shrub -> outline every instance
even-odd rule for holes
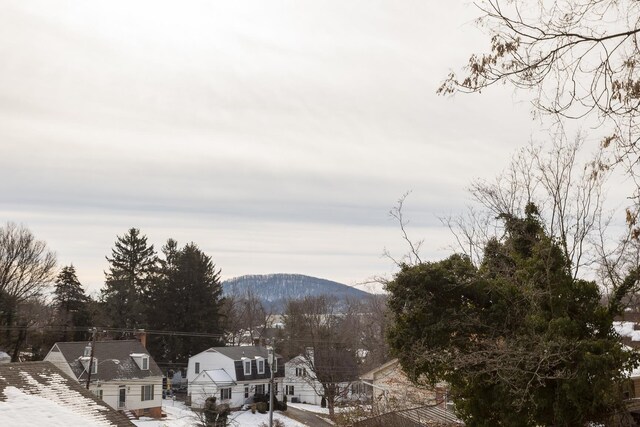
[[[215,427],[223,427],[227,425],[227,420],[230,413],[230,409],[229,405],[225,404],[216,405],[216,397],[210,397],[205,401],[204,412],[205,420],[207,425]]]
[[[259,402],[257,403],[256,404],[256,408],[259,413],[264,414],[267,412],[268,408],[268,404],[265,402]]]
[[[252,414],[255,414],[256,412],[256,405],[254,402],[251,406],[251,410]]]
[[[275,399],[274,405],[274,409],[277,410],[282,411],[286,411],[287,409],[287,405],[286,398],[282,401],[278,401],[280,400]]]

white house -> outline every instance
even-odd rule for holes
[[[325,382],[333,384],[336,402],[357,398],[352,392],[357,376],[356,366],[351,364],[349,358],[335,357],[334,350],[326,348],[315,351],[308,347],[305,355],[296,356],[285,364],[284,392],[289,402],[299,402],[320,405],[325,391],[322,383],[318,380],[314,369],[324,373]]]
[[[162,412],[162,382],[163,374],[144,346],[138,340],[115,340],[95,342],[94,359],[91,365],[90,390],[115,410],[127,411],[137,416],[144,415],[160,419]],[[91,350],[91,342],[57,342],[52,348],[44,359],[52,363],[64,372],[84,385],[87,380]]]
[[[269,381],[271,373],[268,361],[268,351],[267,347],[251,346],[239,346],[235,347],[217,347],[206,350],[189,358],[187,373],[188,385],[188,394],[190,398],[192,407],[201,408],[208,397],[217,397],[217,403],[225,403],[234,408],[239,407],[247,403],[252,403],[256,395],[264,395],[270,392]],[[275,355],[274,370],[275,396],[279,397],[281,380],[284,376],[284,366],[280,355]]]
[[[425,387],[414,385],[403,371],[398,359],[393,359],[360,376],[361,382],[365,387],[368,395],[372,398],[372,402],[382,411],[407,409],[427,405],[433,406],[438,405],[446,409],[447,405],[447,384],[439,383],[433,387]]]
[[[322,385],[315,378],[313,372],[304,356],[300,355],[285,363],[285,375],[283,383],[284,388],[284,392],[289,402],[304,402],[315,405],[321,405]]]

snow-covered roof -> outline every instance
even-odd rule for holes
[[[640,343],[640,330],[635,329],[637,323],[629,321],[614,321],[613,326],[615,330],[621,337],[630,339],[632,343],[632,347],[627,346],[623,346],[630,351],[634,351],[633,347],[635,347],[634,342]],[[629,374],[629,378],[640,378],[640,367],[635,367]]]
[[[632,341],[636,342],[640,342],[640,330],[635,330],[636,322],[624,321],[614,321],[613,326],[616,331],[620,336],[625,337],[629,337]]]
[[[215,369],[211,370],[206,370],[201,372],[194,380],[191,384],[203,384],[207,383],[212,382],[217,385],[235,385],[236,383],[231,376],[227,373],[225,369]]]
[[[106,426],[135,426],[126,417],[109,407],[76,381],[65,374],[49,362],[30,362],[26,363],[13,363],[0,365],[0,418],[2,426],[11,426],[15,427],[29,425],[63,427]]]
[[[235,361],[243,360],[241,358],[248,358],[253,359],[256,357],[268,358],[268,348],[261,346],[231,346],[229,347],[212,347],[196,355],[207,353],[219,353]],[[276,354],[277,359],[282,357],[280,355]]]

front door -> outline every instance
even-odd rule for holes
[[[118,401],[118,408],[125,408],[126,404],[126,386],[120,386],[119,388]]]

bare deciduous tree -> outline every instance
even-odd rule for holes
[[[572,1],[502,0],[483,0],[476,3],[482,14],[477,22],[490,33],[491,49],[489,53],[471,55],[463,78],[452,72],[439,89],[439,93],[452,93],[457,91],[476,92],[500,82],[507,82],[517,87],[537,90],[535,107],[542,111],[573,119],[596,111],[604,122],[612,121],[617,128],[630,132],[628,139],[620,132],[607,142],[623,142],[623,148],[635,147],[637,140],[637,120],[640,115],[640,49],[638,43],[640,15],[640,4],[633,0],[576,0]]]
[[[27,228],[8,222],[5,227],[0,229],[0,294],[13,299],[17,304],[33,296],[39,295],[44,288],[53,282],[54,277],[56,261],[55,254],[47,249],[45,242],[37,240],[33,234]]]
[[[627,218],[634,220],[640,212],[640,175],[638,170],[640,147],[640,2],[633,0],[576,0],[572,1],[504,0],[481,0],[476,3],[482,13],[477,23],[488,31],[490,39],[489,53],[471,55],[463,75],[451,73],[437,91],[442,94],[452,94],[456,92],[478,92],[497,83],[504,83],[534,92],[533,111],[550,114],[560,125],[568,120],[588,119],[588,127],[601,127],[601,144],[608,156],[598,159],[609,166],[620,164],[636,184],[632,194],[635,204]],[[640,225],[630,221],[629,225],[636,237],[640,237]]]
[[[286,354],[291,358],[300,356],[300,365],[309,370],[309,374],[303,378],[316,394],[325,398],[331,419],[335,416],[334,408],[337,402],[348,394],[350,385],[357,377],[357,369],[355,341],[353,324],[354,320],[350,314],[341,313],[337,309],[337,299],[325,296],[308,297],[300,300],[292,300],[287,303],[285,318],[285,332],[287,336],[287,343]]]
[[[43,290],[54,281],[56,260],[55,254],[47,249],[45,242],[37,240],[27,228],[8,222],[5,227],[0,228],[0,325],[6,328],[4,336],[5,345],[13,346],[13,359],[17,360],[19,349],[26,337],[26,329],[29,320],[20,315],[20,307],[25,307],[25,302],[40,295]],[[11,328],[18,326],[17,337],[13,343]]]
[[[267,338],[267,332],[272,326],[274,320],[274,316],[272,312],[266,309],[256,294],[252,290],[248,290],[241,294],[234,294],[226,296],[223,309],[224,311],[225,324],[224,329],[228,335],[228,341],[230,345],[244,345],[248,344],[253,345],[256,340],[263,340]]]
[[[608,175],[608,170],[600,168],[598,160],[581,163],[578,157],[582,144],[582,138],[577,137],[574,142],[567,142],[563,136],[554,136],[551,147],[545,150],[543,146],[531,144],[517,152],[508,168],[494,180],[476,180],[470,187],[470,193],[481,209],[470,207],[466,215],[440,219],[454,233],[459,249],[477,265],[482,260],[482,250],[490,238],[500,234],[501,215],[522,216],[526,205],[531,202],[538,206],[547,233],[558,240],[565,256],[570,262],[574,278],[578,276],[581,268],[593,265],[599,259],[597,247],[599,243],[597,236],[602,232],[607,224],[603,219],[603,187]]]

